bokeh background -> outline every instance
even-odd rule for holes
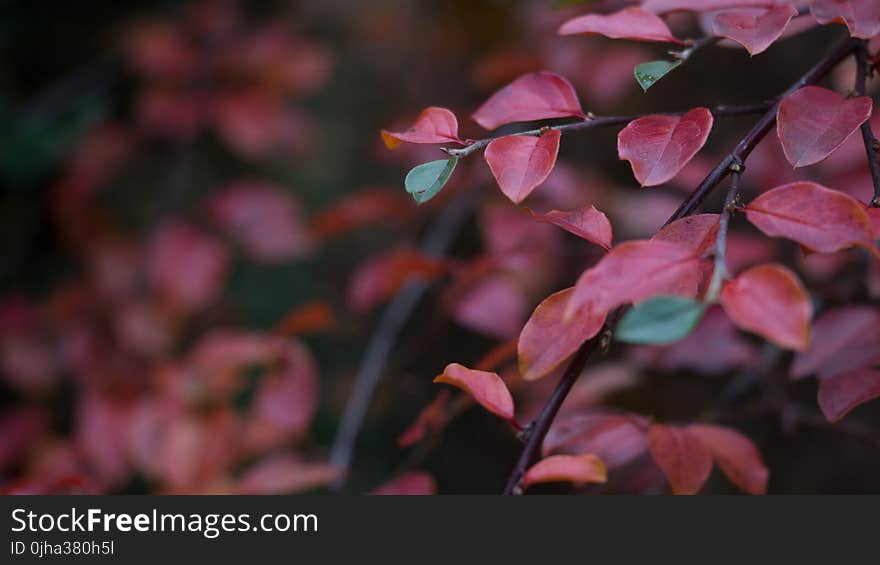
[[[492,347],[510,343],[535,305],[550,292],[569,286],[599,251],[531,218],[500,195],[479,156],[461,164],[451,185],[431,203],[417,208],[402,188],[409,167],[442,156],[433,145],[387,151],[377,134],[381,128],[402,129],[430,104],[455,110],[465,137],[485,136],[467,116],[493,91],[525,72],[547,68],[571,79],[587,111],[607,115],[760,102],[776,96],[846,32],[839,26],[810,29],[751,59],[743,49],[711,47],[644,94],[632,78],[633,66],[665,55],[663,46],[554,36],[557,25],[583,7],[554,8],[552,0],[371,0],[144,2],[43,3],[6,0],[0,8],[0,485],[6,492],[324,492],[338,476],[327,460],[354,377],[386,303],[412,273],[432,283],[396,341],[358,439],[344,492],[363,493],[413,470],[402,490],[485,494],[499,491],[521,446],[504,423],[465,406],[402,448],[398,440],[442,388],[430,382],[451,361],[471,366]],[[595,371],[602,376],[573,399],[571,409],[602,404],[671,420],[689,420],[717,410],[756,440],[771,470],[770,492],[879,492],[880,452],[870,438],[805,423],[785,411],[756,410],[751,384],[741,391],[729,384],[751,370],[784,376],[784,360],[746,335],[733,334],[725,347],[674,352],[615,348]],[[538,210],[595,203],[611,217],[617,241],[651,234],[754,118],[719,121],[705,150],[671,185],[640,190],[616,154],[615,130],[566,135],[557,171],[527,204]],[[877,274],[866,288],[862,256],[808,257],[737,225],[730,255],[739,267],[782,255],[832,304],[877,298]],[[804,174],[866,200],[871,184],[855,143],[824,164],[794,174],[771,139],[751,158],[747,182],[764,189]],[[452,201],[462,208],[447,258],[428,260],[413,251]],[[518,391],[523,420],[545,400],[550,380]],[[815,383],[781,384],[795,401],[815,408]],[[851,86],[852,66],[844,64],[827,83],[845,93]],[[683,36],[699,37],[699,23],[683,16],[671,22]],[[855,412],[866,427],[880,424],[876,405]],[[725,480],[714,476],[709,491],[730,492]]]

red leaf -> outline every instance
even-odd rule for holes
[[[871,226],[873,238],[876,240],[880,240],[880,208],[872,206],[868,206],[866,210]]]
[[[260,494],[260,495],[293,493],[311,490],[328,484],[340,476],[340,470],[326,463],[313,463],[304,461],[295,456],[287,454],[281,454],[267,457],[248,469],[240,478],[235,489],[237,494]]]
[[[765,234],[772,237],[783,237],[797,242],[810,250],[822,253],[831,253],[856,245],[863,246],[876,253],[870,220],[861,203],[849,196],[816,183],[803,181],[779,186],[761,195],[748,204],[746,211],[747,219]]]
[[[301,206],[290,193],[271,184],[256,182],[231,184],[207,203],[208,213],[226,234],[241,245],[245,253],[253,260],[264,263],[273,264],[304,257],[313,247]]]
[[[619,158],[630,162],[636,178],[643,187],[659,185],[673,179],[704,145],[712,128],[713,118],[709,110],[701,107],[688,112],[682,116],[664,115],[651,115],[630,122],[618,135],[618,150]]]
[[[597,334],[605,322],[605,313],[586,310],[577,314],[568,322],[564,321],[565,308],[569,303],[575,289],[569,288],[552,294],[539,305],[523,328],[519,338],[518,346],[519,368],[524,380],[536,380],[549,374],[577,350],[580,345]]]
[[[606,467],[597,456],[590,454],[584,455],[555,455],[544,458],[529,469],[522,478],[520,485],[524,488],[537,483],[570,481],[577,484],[590,483],[604,483],[607,479]]]
[[[781,36],[791,19],[797,14],[797,10],[789,4],[785,4],[765,9],[741,9],[721,12],[715,15],[712,21],[714,34],[734,40],[741,44],[754,56],[764,51]]]
[[[777,114],[777,133],[788,161],[796,168],[818,163],[827,157],[845,142],[872,113],[872,100],[868,97],[845,98],[837,93],[821,87],[808,86],[798,90],[784,99],[779,106]]]
[[[335,317],[332,310],[326,302],[315,300],[299,306],[288,313],[276,326],[276,331],[287,337],[293,337],[324,332],[332,328],[335,323]]]
[[[672,427],[656,424],[649,429],[648,436],[649,448],[654,459],[663,471],[669,482],[673,494],[693,495],[698,493],[707,480],[712,471],[712,455],[708,447],[696,436],[692,434],[688,428]]]
[[[494,140],[485,148],[485,158],[502,192],[514,203],[519,203],[549,176],[555,164],[559,148],[561,134],[560,130],[551,130],[538,137],[528,136],[506,136]]]
[[[624,243],[615,247],[593,267],[584,272],[578,280],[565,311],[566,319],[584,311],[592,312],[596,315],[603,315],[620,305],[631,302],[637,302],[653,296],[664,294],[692,297],[696,295],[702,276],[699,257],[690,249],[678,244],[660,240],[641,240]]]
[[[403,448],[409,447],[419,442],[430,432],[442,430],[446,423],[446,409],[450,396],[450,390],[443,390],[437,395],[433,401],[422,409],[414,421],[399,437],[397,441],[398,447]]]
[[[573,86],[566,79],[556,74],[545,71],[540,71],[522,76],[492,95],[471,117],[484,128],[492,130],[506,123],[563,117],[585,118]]]
[[[867,306],[846,306],[825,311],[815,322],[812,332],[813,337],[809,349],[796,355],[790,370],[790,376],[796,380],[815,373],[824,378],[880,362],[880,309]]]
[[[454,143],[461,144],[465,143],[458,137],[458,124],[456,116],[448,109],[437,107],[427,107],[418,117],[414,124],[404,132],[392,132],[383,129],[380,134],[386,146],[390,149],[394,149],[404,142],[423,144]]]
[[[149,261],[149,270],[151,281],[159,293],[177,306],[189,310],[197,310],[210,304],[218,298],[226,281],[229,270],[229,257],[224,248],[216,241],[197,229],[188,224],[180,222],[169,222],[160,227],[152,242]]]
[[[845,23],[853,37],[868,39],[880,34],[880,4],[875,0],[814,0],[810,5],[810,11],[819,23],[826,24],[834,22],[839,23]]]
[[[528,306],[527,299],[521,286],[517,281],[504,274],[496,274],[485,278],[474,285],[455,303],[453,315],[456,322],[474,331],[496,338],[508,338],[514,336],[521,328],[526,315]]]
[[[443,274],[445,266],[442,261],[426,256],[415,250],[405,247],[396,249],[366,260],[360,264],[351,279],[348,291],[348,301],[353,310],[360,313],[370,310],[373,306],[395,294],[407,280],[420,280],[429,281]]]
[[[642,5],[643,9],[656,13],[664,13],[676,11],[689,11],[702,12],[733,8],[754,7],[764,7],[789,3],[792,0],[643,0]]]
[[[614,13],[606,15],[596,14],[589,14],[574,18],[563,23],[557,32],[561,35],[597,34],[616,39],[628,39],[642,41],[652,41],[678,43],[683,43],[673,36],[665,22],[654,14],[637,7],[629,7]]]
[[[645,453],[648,447],[646,429],[648,420],[635,414],[594,413],[576,413],[566,417],[559,417],[551,428],[542,446],[542,452],[546,454],[563,452],[570,453],[593,453],[599,456],[609,469],[614,469],[625,465]]]
[[[551,223],[581,238],[596,244],[607,250],[612,246],[612,226],[606,215],[591,205],[574,210],[566,211],[553,210],[544,214],[537,213],[527,207],[526,210],[537,219]]]
[[[803,351],[810,345],[809,322],[812,315],[812,308],[808,295],[796,275],[783,266],[775,264],[765,264],[751,268],[724,285],[719,299],[725,311],[735,324],[743,329],[760,335],[769,341],[783,348]]]
[[[312,231],[316,238],[326,238],[344,234],[359,228],[373,224],[397,224],[406,219],[412,212],[415,206],[412,198],[405,195],[400,191],[392,191],[381,188],[374,188],[360,191],[342,198],[320,212],[313,219],[311,225]]]
[[[394,495],[398,496],[405,495],[411,496],[420,495],[435,495],[437,491],[436,481],[429,473],[421,471],[411,471],[403,474],[377,487],[371,494],[374,495]]]
[[[732,483],[744,491],[751,494],[765,494],[769,472],[764,464],[759,451],[749,438],[734,430],[718,426],[699,424],[690,424],[687,429],[693,434],[700,438],[712,453],[714,460]]]
[[[698,214],[675,220],[660,230],[650,239],[655,240],[661,240],[679,244],[692,250],[696,255],[700,256],[710,249],[714,248],[716,242],[720,218],[720,214]]]
[[[880,398],[880,369],[861,369],[820,380],[818,395],[818,401],[820,408],[827,419],[831,422],[837,422],[857,406],[874,399]]]
[[[472,396],[474,400],[492,413],[510,422],[514,422],[514,406],[512,397],[505,383],[496,373],[469,369],[459,364],[454,363],[447,365],[442,374],[436,377],[433,382],[449,384],[460,388]]]

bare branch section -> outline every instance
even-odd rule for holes
[[[860,127],[867,156],[868,164],[872,178],[874,190],[872,202],[873,206],[880,207],[880,162],[878,162],[878,152],[880,152],[880,143],[874,136],[868,119]],[[863,97],[866,93],[866,80],[873,71],[869,69],[867,45],[865,40],[859,40],[855,49],[856,67],[855,85],[854,89],[857,94]]]
[[[735,147],[696,188],[664,225],[694,213],[706,198],[732,171],[731,167],[736,164],[743,164],[757,145],[772,129],[775,123],[779,101],[804,86],[816,83],[828,74],[843,59],[857,50],[860,40],[848,39],[836,46],[777,99]],[[514,494],[519,492],[519,484],[527,469],[538,459],[543,441],[553,422],[560,407],[583,370],[587,362],[602,341],[606,341],[619,316],[619,312],[611,316],[605,327],[597,336],[584,343],[575,354],[550,397],[537,418],[528,426],[530,433],[525,446],[515,465],[504,490],[504,494]]]

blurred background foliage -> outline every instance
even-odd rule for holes
[[[352,276],[364,259],[407,244],[415,246],[430,220],[452,195],[416,209],[403,193],[402,178],[412,164],[439,157],[434,147],[387,152],[378,137],[379,128],[408,123],[427,105],[447,106],[458,114],[464,137],[484,137],[466,116],[490,94],[523,72],[545,68],[561,73],[576,84],[586,111],[609,115],[764,101],[782,91],[843,33],[836,27],[815,28],[775,46],[754,60],[740,49],[712,48],[642,94],[631,75],[634,64],[664,56],[664,47],[553,35],[560,20],[581,8],[553,9],[551,0],[171,2],[44,3],[5,0],[0,8],[0,286],[3,294],[4,373],[0,395],[5,439],[0,442],[0,483],[38,491],[58,488],[47,467],[64,467],[85,490],[128,492],[240,491],[293,492],[327,484],[325,461],[356,369],[382,307],[351,308]],[[96,450],[93,445],[130,441],[107,432],[137,411],[141,399],[165,395],[161,371],[180,364],[211,330],[230,328],[273,339],[285,314],[316,301],[329,306],[333,320],[326,331],[300,337],[316,361],[320,391],[316,418],[264,446],[241,447],[241,438],[228,444],[234,457],[201,452],[203,438],[219,432],[205,422],[218,414],[245,414],[271,365],[245,374],[243,384],[211,409],[198,401],[160,416],[164,420],[185,419],[171,440],[193,433],[198,458],[223,460],[207,470],[155,469],[126,448]],[[356,447],[349,492],[367,492],[407,465],[413,451],[398,448],[396,440],[439,389],[429,381],[449,362],[471,363],[506,336],[456,321],[442,284],[423,299],[397,345]],[[602,201],[615,226],[615,240],[651,234],[712,161],[751,122],[745,118],[718,123],[701,161],[676,186],[639,191],[615,151],[615,130],[566,137],[561,155],[570,179],[557,179],[558,193],[577,191],[576,202]],[[772,492],[877,492],[880,457],[861,443],[827,430],[782,430],[775,418],[762,417],[748,424],[771,469]],[[520,445],[503,425],[480,411],[468,411],[451,423],[441,440],[416,463],[435,477],[440,492],[479,493],[499,491]],[[609,396],[612,405],[670,419],[695,418],[727,382],[679,371],[659,375],[647,370],[639,386]],[[268,185],[283,196],[263,204],[274,211],[293,202],[296,209],[279,221],[288,240],[262,242],[282,249],[267,260],[228,229],[242,224],[215,218],[209,201],[240,183],[247,187]],[[456,239],[453,256],[464,259],[480,256],[492,207],[518,211],[498,195],[477,159],[457,173],[461,190],[482,189],[479,212]],[[566,238],[544,250],[555,266],[526,293],[525,316],[548,292],[568,286],[597,253]],[[383,193],[385,212],[362,228],[316,235],[316,218],[355,193]],[[214,265],[200,253],[156,260],[157,237],[183,221],[219,244],[230,265]],[[292,454],[303,467],[276,467],[319,477],[261,490],[258,465]],[[148,274],[112,300],[98,286],[144,264]],[[209,279],[195,285],[192,309],[162,293],[163,284],[181,291],[177,276]],[[81,332],[88,334],[96,360],[72,362]],[[132,338],[115,318],[130,313],[144,318]],[[177,231],[171,247],[193,245],[200,236]],[[684,36],[699,36],[695,21],[674,21]],[[814,384],[802,383],[795,392],[813,403]],[[136,255],[134,268],[105,248]],[[99,423],[84,423],[83,410],[102,412]],[[228,207],[257,205],[243,196]],[[718,478],[711,489],[726,493],[728,486]],[[848,75],[831,78],[847,89]]]

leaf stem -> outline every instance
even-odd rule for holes
[[[727,237],[730,220],[738,199],[744,167],[742,163],[736,162],[731,165],[732,173],[729,191],[726,196],[720,218],[715,250],[713,276],[703,301],[710,304],[717,302],[722,284],[729,276],[726,260]]]

